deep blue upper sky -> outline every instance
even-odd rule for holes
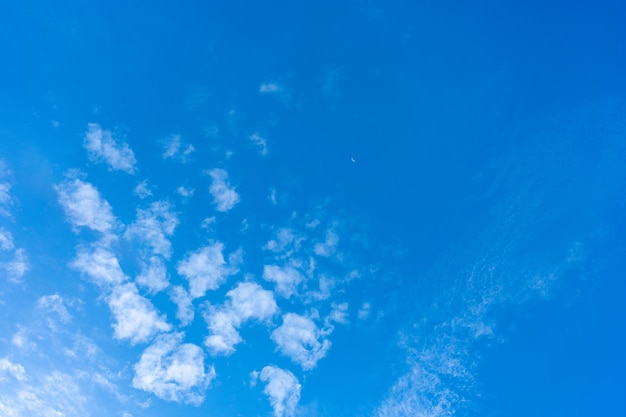
[[[376,416],[550,416],[626,415],[621,395],[626,308],[622,304],[626,221],[626,6],[617,1],[422,3],[365,1],[184,3],[148,2],[44,2],[36,0],[0,5],[0,416]]]

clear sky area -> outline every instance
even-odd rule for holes
[[[626,56],[626,3],[618,1],[277,1],[0,1],[0,417],[549,417],[626,416]]]

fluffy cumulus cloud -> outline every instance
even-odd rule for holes
[[[181,343],[183,335],[179,333],[161,335],[156,341],[143,352],[139,361],[134,367],[135,375],[133,379],[133,387],[153,393],[164,400],[200,404],[204,398],[204,391],[215,375],[214,368],[206,369],[204,362],[204,354],[201,348],[196,345],[188,343]]]
[[[210,334],[205,340],[205,345],[215,354],[229,354],[233,352],[236,344],[240,343],[242,339],[237,330],[244,321],[252,319],[266,321],[276,314],[278,308],[272,292],[265,290],[258,284],[251,282],[242,282],[227,293],[228,301],[221,307],[210,307],[205,315]]]
[[[223,254],[223,244],[220,242],[216,242],[187,254],[183,260],[178,263],[177,268],[178,274],[186,278],[189,283],[189,294],[194,298],[198,298],[204,296],[208,290],[213,290],[218,288],[226,279],[230,275],[237,273],[238,269],[233,265],[227,264]]]
[[[140,295],[134,284],[130,283],[124,285],[116,286],[110,295],[107,299],[108,304],[115,319],[114,327],[114,336],[118,339],[125,340],[129,340],[132,345],[149,341],[157,333],[169,331],[171,327],[167,322],[164,316],[159,315],[153,304],[146,298]]]
[[[169,259],[171,252],[171,243],[168,238],[173,235],[175,229],[178,224],[178,219],[171,206],[167,201],[158,201],[151,204],[148,209],[137,209],[136,219],[127,229],[124,235],[127,239],[133,239],[144,244],[152,254],[159,255]]]
[[[162,156],[165,159],[174,159],[178,160],[182,162],[187,162],[190,156],[195,150],[194,146],[190,144],[183,144],[181,136],[176,134],[171,136],[165,141]]]
[[[134,174],[136,161],[134,154],[127,143],[115,140],[111,132],[103,129],[97,123],[90,123],[84,139],[83,145],[87,151],[89,159],[95,162],[103,162],[107,164],[111,170],[119,170],[130,174]]]
[[[323,333],[311,319],[294,313],[288,313],[283,316],[283,324],[272,333],[271,338],[277,345],[278,350],[284,355],[289,357],[293,361],[301,366],[304,370],[308,370],[312,369],[316,366],[318,361],[324,357],[330,347],[330,341],[323,338]]]
[[[213,202],[217,211],[224,212],[231,210],[240,200],[239,194],[235,190],[230,184],[228,178],[228,174],[224,169],[215,168],[206,172],[212,178],[212,182],[209,188],[209,191],[213,198]]]
[[[127,279],[120,266],[118,259],[109,249],[102,247],[96,245],[92,247],[79,249],[76,258],[71,262],[70,266],[86,276],[95,283],[101,286],[119,284]]]
[[[111,231],[116,222],[111,207],[107,201],[103,199],[96,187],[79,179],[75,178],[66,181],[56,186],[59,202],[63,208],[70,223],[76,227],[86,227],[93,230],[104,233]]]
[[[300,398],[301,385],[299,383],[297,378],[290,372],[274,366],[265,366],[260,373],[260,381],[267,383],[263,391],[268,397],[273,408],[275,417],[289,417],[294,415]]]
[[[292,295],[297,292],[297,287],[304,279],[300,272],[291,266],[279,267],[275,265],[264,265],[263,278],[275,284],[276,290],[279,294],[288,299]]]
[[[171,289],[169,294],[171,299],[177,306],[177,310],[176,317],[180,321],[182,325],[186,325],[192,322],[194,318],[194,311],[192,301],[194,300],[182,286],[176,286]]]
[[[156,256],[152,256],[145,262],[142,265],[140,274],[135,279],[138,284],[148,289],[150,292],[155,293],[164,290],[169,285],[166,267],[161,257]]]

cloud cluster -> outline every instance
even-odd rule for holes
[[[228,173],[224,170],[219,168],[215,168],[207,171],[207,174],[212,178],[212,182],[209,188],[209,191],[213,198],[213,202],[218,212],[225,212],[231,210],[240,200],[239,194],[235,190],[230,184],[228,178]]]
[[[288,313],[283,316],[283,323],[272,333],[271,338],[277,345],[278,350],[284,355],[289,357],[292,361],[298,364],[305,370],[313,369],[317,364],[317,362],[325,356],[331,344],[330,341],[324,338],[324,334],[310,318],[293,313]]]
[[[187,253],[184,259],[179,262],[177,266],[177,272],[187,280],[189,284],[189,294],[194,298],[198,298],[204,296],[208,290],[213,290],[218,288],[221,284],[225,282],[228,276],[236,274],[239,269],[231,262],[227,263],[223,254],[224,245],[220,242],[215,242],[194,251]]]
[[[286,370],[273,366],[265,366],[260,373],[260,380],[266,383],[264,393],[269,397],[270,403],[273,408],[275,417],[290,417],[294,415],[298,403],[300,399],[301,386],[294,374]]]
[[[103,162],[107,164],[111,170],[119,170],[130,174],[134,174],[136,161],[134,154],[127,143],[115,140],[111,132],[103,129],[97,123],[90,123],[84,138],[83,145],[87,151],[89,159],[95,162]]]
[[[132,382],[134,387],[140,389],[151,392],[160,398],[171,401],[185,402],[198,405],[204,400],[204,391],[215,376],[214,367],[206,368],[204,362],[204,353],[201,348],[196,345],[188,343],[182,343],[183,334],[179,333],[172,333],[161,336],[143,352],[138,363],[134,367],[135,375]]]
[[[205,345],[215,354],[229,354],[234,352],[236,344],[240,343],[242,339],[238,332],[238,328],[247,320],[267,321],[276,314],[278,308],[272,292],[265,290],[258,284],[251,282],[242,282],[227,293],[228,301],[221,307],[209,307],[205,315],[210,334],[205,340]]]

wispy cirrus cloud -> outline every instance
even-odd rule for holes
[[[271,291],[266,290],[256,283],[250,282],[242,282],[227,293],[228,300],[223,306],[217,307],[210,306],[205,314],[210,334],[205,340],[205,345],[215,354],[229,354],[235,351],[235,346],[242,341],[237,329],[246,321],[252,319],[260,321],[266,321],[276,314],[278,308]]]
[[[207,171],[207,174],[212,178],[212,182],[209,188],[209,191],[213,198],[213,203],[215,206],[217,211],[224,212],[231,210],[240,200],[239,194],[235,190],[235,188],[230,185],[228,178],[228,173],[223,169],[215,168]]]
[[[204,391],[216,375],[213,367],[205,368],[204,359],[204,353],[199,346],[189,343],[182,343],[183,333],[172,333],[163,335],[156,339],[154,343],[143,352],[138,363],[134,367],[135,375],[132,382],[134,387],[154,394],[164,400],[189,403],[199,405],[204,399]]]
[[[295,415],[297,405],[300,399],[301,386],[294,374],[289,371],[273,366],[266,366],[261,371],[259,377],[261,381],[266,383],[264,393],[269,397],[270,403],[273,408],[275,417],[290,417]]]
[[[331,345],[330,341],[326,339],[324,333],[310,318],[293,313],[288,313],[283,316],[283,323],[272,333],[271,338],[277,345],[278,350],[284,355],[289,357],[292,361],[298,364],[305,370],[310,370],[316,367],[318,361],[324,357]]]
[[[118,141],[113,136],[111,131],[102,129],[99,124],[93,123],[88,123],[88,129],[83,140],[83,147],[87,150],[89,159],[95,162],[107,164],[111,170],[117,170],[125,172],[129,174],[134,174],[136,170],[135,166],[136,160],[133,152],[127,143]]]

